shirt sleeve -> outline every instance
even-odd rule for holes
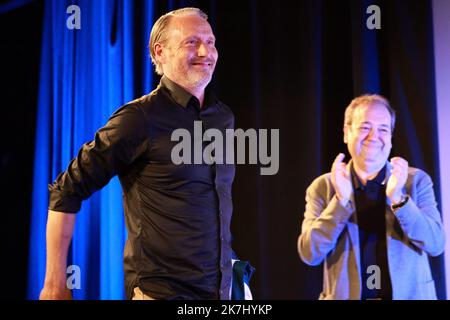
[[[416,188],[415,197],[410,196],[405,205],[395,211],[394,213],[403,231],[411,242],[417,247],[432,256],[440,255],[444,251],[445,245],[445,233],[441,217],[438,210],[433,189],[433,184],[431,179],[428,174],[420,170],[412,179]]]
[[[77,157],[71,161],[66,171],[58,175],[54,183],[49,185],[49,209],[62,212],[75,213],[80,210],[82,201],[86,199],[109,182],[111,178],[125,170],[131,163],[144,154],[148,147],[149,142],[147,130],[145,113],[139,103],[131,103],[120,108],[111,116],[106,125],[97,131],[93,140],[83,145],[79,151]]]
[[[328,254],[336,245],[338,238],[345,227],[348,220],[354,212],[354,206],[350,205],[343,207],[337,199],[334,191],[327,186],[326,180],[330,179],[328,174],[316,179],[308,188],[306,194],[306,208],[302,225],[302,232],[298,239],[298,251],[301,258],[306,264],[315,266],[323,262]]]

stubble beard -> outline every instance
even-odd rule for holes
[[[208,72],[206,71],[200,72],[196,71],[188,70],[186,74],[186,85],[190,88],[195,89],[204,88],[208,85],[212,78],[213,71]]]

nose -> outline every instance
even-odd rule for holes
[[[209,51],[207,47],[208,46],[204,44],[206,43],[201,42],[198,48],[197,52],[198,56],[202,57],[207,56]]]
[[[378,139],[380,135],[378,129],[374,127],[372,127],[369,132],[368,137],[370,140],[374,140]]]

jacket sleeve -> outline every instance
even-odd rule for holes
[[[330,183],[326,181],[329,179],[329,175],[324,175],[314,181],[307,190],[306,195],[306,208],[302,225],[302,232],[298,239],[298,251],[301,258],[304,262],[310,265],[319,265],[335,246],[338,238],[345,227],[348,220],[354,211],[350,205],[344,208],[337,199],[332,188]]]
[[[416,195],[415,200],[410,196],[406,204],[395,211],[395,215],[403,231],[412,243],[417,247],[432,256],[436,256],[440,254],[444,251],[445,243],[445,235],[440,214],[438,210],[433,189],[433,184],[431,178],[424,172],[418,169],[418,173],[413,176],[413,183],[416,189]]]
[[[96,132],[94,140],[83,145],[79,151],[77,157],[71,161],[66,171],[58,175],[53,184],[49,185],[49,209],[69,213],[75,213],[80,210],[81,202],[108,183],[112,177],[122,172],[127,166],[144,153],[148,146],[144,113],[139,103],[132,103],[122,107],[113,114],[105,126]]]

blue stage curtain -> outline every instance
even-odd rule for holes
[[[114,111],[123,104],[151,90],[152,70],[146,45],[153,21],[153,0],[82,0],[78,1],[46,0],[43,33],[36,135],[34,170],[28,289],[28,299],[37,299],[45,278],[45,232],[48,202],[47,186],[69,163],[83,143],[92,140],[95,131],[103,125]],[[118,179],[114,178],[107,186],[84,202],[78,215],[72,244],[69,253],[69,264],[79,265],[81,272],[81,289],[72,291],[75,299],[124,299],[124,289],[122,252],[126,236],[123,215],[121,190]],[[66,27],[66,22],[70,15],[65,12],[73,4],[78,5],[81,11],[81,30],[71,30]]]

